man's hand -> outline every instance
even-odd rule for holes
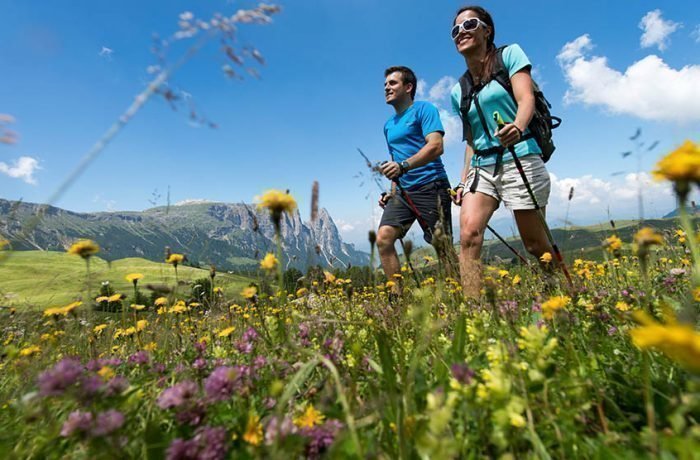
[[[378,201],[379,206],[383,209],[384,209],[386,205],[391,198],[391,195],[385,192],[383,192]]]
[[[508,123],[499,130],[496,130],[494,134],[498,138],[501,145],[507,148],[516,143],[521,139],[522,135],[522,131],[513,123]]]
[[[387,162],[381,165],[380,172],[386,177],[391,180],[397,179],[401,176],[402,172],[401,166],[398,162],[390,161],[392,162]]]

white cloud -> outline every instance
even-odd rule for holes
[[[695,40],[696,43],[700,43],[700,24],[698,24],[691,33],[691,37]]]
[[[657,9],[647,13],[641,20],[638,27],[644,31],[640,39],[640,43],[643,48],[657,46],[660,51],[666,50],[669,42],[669,36],[682,25],[669,20],[664,20],[661,16],[661,11]]]
[[[560,52],[557,57],[560,62],[572,62],[582,57],[586,51],[592,50],[593,46],[592,42],[588,34],[584,34],[573,41],[566,43]]]
[[[423,99],[425,95],[426,91],[427,83],[424,79],[419,79],[417,83],[416,94],[416,99]]]
[[[461,118],[444,109],[439,108],[439,112],[442,124],[445,130],[445,133],[443,141],[445,146],[449,146],[456,145],[462,142],[463,136],[463,130]]]
[[[352,223],[345,221],[341,219],[337,219],[335,222],[337,227],[340,232],[349,232],[354,231],[355,227]]]
[[[418,84],[417,99],[426,99],[435,105],[438,109],[442,124],[445,129],[444,146],[450,146],[458,144],[462,141],[462,123],[460,118],[453,113],[450,99],[451,89],[457,82],[452,76],[443,76],[435,84],[431,86],[424,80],[419,80]]]
[[[37,182],[34,176],[35,172],[40,169],[38,160],[32,157],[22,156],[11,165],[4,162],[0,162],[0,172],[12,178],[20,179],[29,184],[35,185]]]
[[[700,65],[688,65],[678,69],[673,69],[656,55],[649,55],[629,66],[623,73],[610,67],[606,58],[597,56],[587,57],[585,53],[593,47],[589,35],[584,35],[565,45],[557,57],[570,86],[565,95],[565,103],[581,102],[587,105],[601,106],[613,113],[631,115],[642,119],[686,123],[700,121],[700,91],[696,91],[700,84]]]
[[[428,99],[433,102],[441,102],[450,97],[452,87],[458,82],[451,76],[443,76],[436,84],[431,87],[428,93]]]
[[[205,199],[189,198],[177,202],[173,205],[175,206],[179,206],[196,204],[200,204],[213,203],[213,201]]]

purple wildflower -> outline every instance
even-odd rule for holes
[[[166,367],[163,363],[159,363],[155,362],[157,363],[152,363],[151,367],[151,371],[157,374],[161,374],[166,372]]]
[[[285,416],[281,422],[278,416],[274,416],[270,418],[264,431],[265,435],[265,445],[273,445],[276,441],[281,440],[292,434],[296,434],[298,430],[289,416]]]
[[[342,429],[342,425],[339,421],[331,419],[327,421],[322,425],[308,428],[302,428],[301,433],[304,436],[310,439],[310,441],[306,448],[306,454],[307,458],[312,459],[320,458],[321,454],[329,447],[331,446],[338,432]]]
[[[301,323],[299,326],[299,331],[298,336],[300,340],[300,344],[302,347],[306,347],[310,346],[312,342],[309,340],[310,334],[310,328],[308,323]]]
[[[81,391],[80,394],[81,398],[88,399],[92,397],[102,390],[104,382],[102,378],[97,375],[88,375],[81,379],[80,386]]]
[[[88,431],[92,425],[93,415],[89,412],[82,412],[78,410],[70,413],[63,425],[61,430],[60,435],[67,438],[75,433],[84,433]]]
[[[123,393],[129,386],[129,382],[125,377],[121,376],[116,376],[109,380],[106,385],[105,392],[107,396],[117,395]]]
[[[42,396],[54,396],[62,394],[64,391],[75,384],[83,373],[84,369],[79,360],[75,358],[65,358],[59,362],[51,369],[42,373],[38,378],[39,391]]]
[[[193,362],[192,366],[194,369],[199,370],[203,369],[207,366],[207,362],[205,358],[199,357]]]
[[[157,399],[157,403],[160,408],[165,409],[176,408],[181,406],[191,400],[196,394],[198,390],[197,384],[192,381],[183,381],[163,391]]]
[[[95,425],[91,431],[91,434],[96,437],[109,435],[123,426],[125,419],[124,415],[120,412],[114,409],[110,409],[97,415],[95,422]]]
[[[192,404],[189,404],[188,407],[178,409],[178,411],[175,416],[178,423],[193,426],[197,426],[201,424],[204,419],[206,415],[206,411],[204,405],[201,401],[197,401]]]
[[[143,350],[140,350],[133,354],[128,358],[128,362],[135,365],[143,365],[147,364],[150,360],[150,356],[148,352]]]
[[[206,393],[210,400],[214,402],[221,401],[228,399],[236,392],[243,394],[247,394],[249,377],[250,377],[250,368],[246,366],[236,366],[234,367],[222,366],[216,368],[207,378],[204,383],[204,388]]]
[[[469,368],[466,364],[462,363],[456,363],[451,366],[451,371],[454,378],[459,382],[466,385],[470,384],[475,372]]]
[[[193,438],[189,440],[175,439],[171,444],[167,451],[166,458],[169,460],[187,460],[191,459],[206,460],[217,460],[225,458],[228,450],[227,433],[224,427],[212,427],[206,426],[197,429]]]
[[[611,326],[608,330],[607,332],[610,337],[618,332],[618,328],[614,326]]]

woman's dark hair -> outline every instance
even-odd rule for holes
[[[493,62],[497,49],[495,45],[495,25],[492,17],[488,11],[482,7],[478,6],[464,6],[457,11],[453,20],[453,26],[455,25],[457,17],[465,11],[471,11],[492,30],[488,38],[487,51],[482,72],[482,79],[489,76],[492,72]]]

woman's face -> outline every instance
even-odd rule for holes
[[[458,32],[454,39],[455,45],[458,52],[462,54],[469,54],[475,51],[481,47],[485,47],[488,42],[488,38],[492,31],[483,22],[479,22],[477,26],[471,30],[466,30],[462,27],[458,27]],[[471,10],[466,10],[459,14],[455,20],[455,25],[461,24],[465,21],[471,19],[479,19],[476,13]]]

